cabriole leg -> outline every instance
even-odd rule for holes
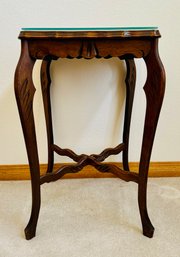
[[[21,56],[15,72],[15,92],[18,108],[22,126],[27,152],[29,163],[31,176],[32,194],[32,207],[30,219],[28,224],[25,229],[25,233],[26,239],[30,239],[34,237],[36,233],[36,228],[39,214],[40,206],[40,174],[38,154],[37,147],[35,129],[33,111],[33,101],[35,90],[32,79],[32,72],[35,60],[30,57],[28,50],[28,44],[26,40],[22,40],[22,45]]]
[[[124,121],[123,138],[123,143],[125,144],[125,148],[123,151],[122,158],[123,156],[123,166],[124,170],[129,171],[129,161],[128,156],[129,142],[129,138],[130,128],[131,118],[133,103],[135,87],[136,79],[136,70],[135,63],[133,58],[129,59],[125,59],[126,64],[127,68],[127,73],[125,83],[126,81],[126,96],[125,115]]]
[[[158,120],[164,95],[165,83],[165,74],[164,69],[158,54],[158,38],[152,41],[151,49],[148,55],[144,58],[147,68],[147,80],[144,88],[146,95],[147,102],[146,111],[144,130],[142,146],[141,152],[141,156],[139,168],[139,177],[138,194],[138,198],[140,214],[142,223],[143,230],[143,234],[148,237],[153,237],[154,228],[149,218],[147,208],[147,186],[148,172],[150,159],[154,138]]]
[[[44,59],[42,62],[41,69],[41,84],[43,100],[45,116],[46,124],[47,137],[48,147],[48,162],[47,173],[51,173],[53,171],[54,159],[54,155],[53,148],[52,148],[54,140],[53,137],[52,118],[51,108],[50,91],[51,80],[50,75],[50,68],[51,60],[47,59],[48,60]]]

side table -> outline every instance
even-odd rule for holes
[[[55,181],[67,173],[80,171],[85,165],[91,165],[101,172],[109,172],[113,173],[120,178],[126,181],[135,181],[138,185],[138,198],[139,208],[142,224],[143,234],[148,237],[152,237],[154,232],[154,228],[148,216],[146,196],[148,172],[151,153],[156,129],[159,115],[164,95],[165,85],[165,72],[158,53],[158,41],[160,34],[156,27],[145,27],[133,28],[81,28],[77,29],[73,28],[30,28],[22,29],[19,36],[21,43],[21,55],[15,73],[15,93],[20,117],[25,141],[31,174],[32,194],[32,209],[30,219],[25,231],[26,239],[30,239],[35,236],[40,207],[40,187],[43,183],[48,182]],[[51,83],[50,72],[51,61],[60,58],[84,58],[88,59],[97,58],[112,58],[113,56],[125,61],[127,67],[126,84],[126,100],[124,126],[122,143],[114,148],[108,148],[104,150],[99,154],[94,154],[88,155],[84,154],[78,155],[70,149],[63,149],[54,143],[51,110],[50,87]],[[146,111],[140,161],[138,174],[129,170],[128,157],[129,135],[132,109],[136,77],[136,71],[134,58],[143,58],[147,68],[147,79],[144,88],[146,96]],[[33,109],[33,101],[35,92],[35,88],[32,78],[32,70],[37,59],[42,59],[41,74],[41,82],[46,124],[47,131],[48,151],[48,166],[46,175],[40,176],[39,160],[38,155]],[[68,156],[76,162],[76,164],[65,165],[53,173],[54,157],[54,152],[60,155]],[[108,156],[121,153],[123,157],[123,170],[112,164],[108,164],[103,162]]]

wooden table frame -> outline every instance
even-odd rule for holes
[[[80,171],[85,165],[92,165],[101,172],[112,172],[125,181],[135,181],[138,185],[138,201],[143,230],[143,234],[148,237],[152,237],[154,232],[154,228],[148,216],[146,196],[148,172],[150,159],[156,128],[164,94],[165,84],[165,72],[158,53],[158,40],[160,36],[159,30],[130,31],[28,31],[21,31],[19,37],[21,41],[21,55],[15,73],[15,93],[21,121],[27,152],[31,174],[32,194],[32,209],[30,219],[25,231],[26,239],[30,239],[35,236],[40,207],[40,187],[43,183],[57,180],[67,173]],[[78,155],[69,149],[63,149],[54,144],[52,122],[50,94],[50,87],[51,83],[50,72],[50,67],[51,61],[60,58],[84,58],[88,59],[97,58],[110,58],[117,57],[125,61],[127,66],[126,85],[126,101],[123,137],[122,143],[116,147],[106,149],[99,154],[88,155],[84,154]],[[146,111],[140,161],[138,174],[130,171],[128,163],[128,150],[130,125],[136,78],[136,71],[134,58],[143,58],[147,68],[147,79],[144,88],[146,96]],[[48,166],[46,175],[40,177],[40,171],[35,128],[33,110],[33,101],[35,89],[32,79],[32,70],[37,59],[42,59],[41,74],[41,81],[46,123],[47,130],[48,152]],[[68,156],[74,160],[77,164],[66,165],[53,172],[54,158],[54,151],[60,155]],[[112,164],[101,163],[110,155],[118,154],[122,151],[123,157],[123,170]]]

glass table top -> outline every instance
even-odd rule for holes
[[[33,27],[29,27],[27,28],[23,28],[20,30],[25,31],[61,31],[59,32],[64,31],[141,31],[154,30],[158,30],[158,27],[71,27],[63,28],[57,27],[59,28],[45,27],[39,28]]]
[[[161,36],[159,32],[158,27],[151,26],[145,27],[146,26],[142,27],[56,27],[58,28],[52,27],[30,27],[22,28],[21,30],[18,38],[20,39],[24,38],[28,39],[32,38],[39,39],[51,38],[55,39],[70,38],[114,38],[147,37],[157,37],[157,38]]]

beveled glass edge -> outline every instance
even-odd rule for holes
[[[146,26],[148,27],[91,27],[83,28],[79,27],[56,28],[21,28],[21,31],[55,31],[64,32],[68,31],[67,32],[90,31],[143,31],[158,30],[158,27],[156,26],[150,26],[152,27]]]

